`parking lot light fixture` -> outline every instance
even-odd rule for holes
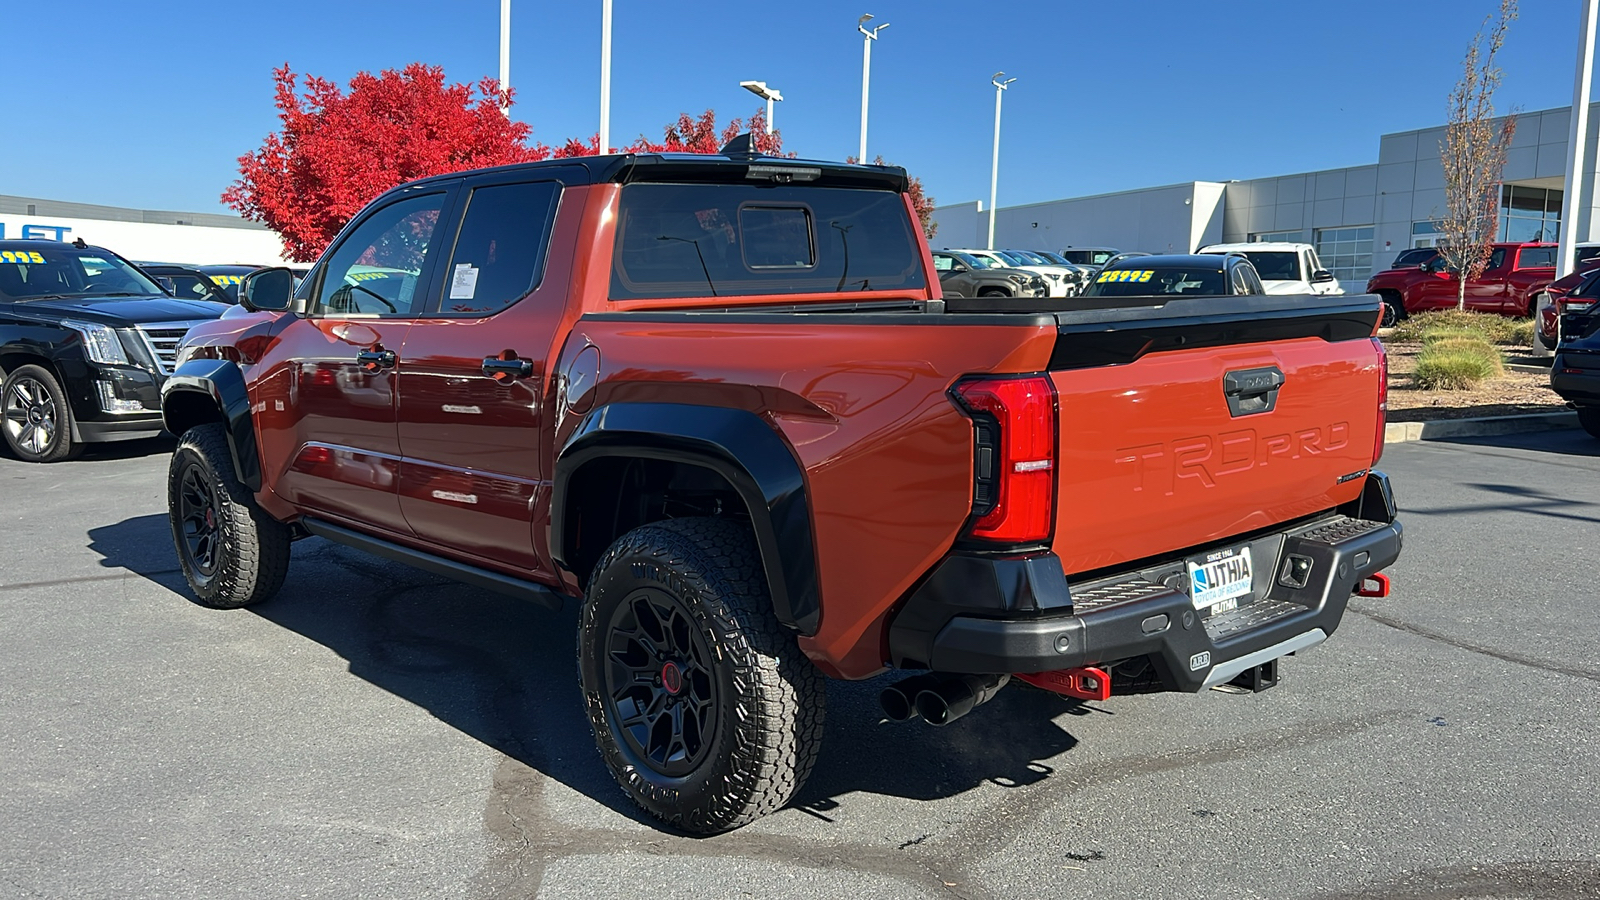
[[[766,83],[762,81],[747,80],[740,82],[740,86],[765,99],[767,103],[766,110],[766,132],[770,135],[774,130],[774,101],[781,102],[783,98],[777,89],[768,87]]]
[[[889,23],[884,23],[868,29],[865,24],[874,17],[871,13],[862,15],[858,21],[858,31],[865,36],[864,44],[860,137],[859,154],[856,161],[864,165],[867,161],[867,137],[868,105],[870,81],[870,61],[872,44],[878,39],[878,33],[883,29],[889,27]]]
[[[500,87],[503,98],[510,85],[510,34],[511,0],[501,0],[500,61]],[[502,100],[501,107],[504,114],[509,118],[510,114],[509,103]]]
[[[599,140],[598,154],[610,153],[609,137],[610,131],[611,50],[612,14],[613,0],[603,0],[602,13],[601,72],[601,86]]]
[[[1003,79],[1005,72],[996,72],[991,81],[996,89],[996,98],[992,164],[987,245],[987,249],[994,249],[997,186],[1000,145],[1001,106],[1003,93],[1017,78]]]

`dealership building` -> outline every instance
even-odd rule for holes
[[[1445,213],[1445,191],[1439,149],[1445,130],[1440,127],[1381,135],[1375,164],[1229,182],[1200,181],[1000,208],[995,217],[995,247],[1059,250],[1072,246],[1102,246],[1153,252],[1189,252],[1212,242],[1294,241],[1315,244],[1320,260],[1344,283],[1359,286],[1403,249],[1435,244],[1433,218]],[[1498,240],[1557,240],[1562,213],[1571,107],[1519,114],[1504,170]],[[988,216],[979,201],[935,208],[936,247],[984,247],[987,243]],[[1587,187],[1577,206],[1577,241],[1600,239],[1594,196],[1596,131],[1600,126],[1600,104],[1594,104],[1588,119]]]
[[[0,239],[41,239],[71,241],[79,238],[135,261],[193,264],[270,264],[285,260],[280,236],[257,223],[230,215],[133,209],[0,195]]]

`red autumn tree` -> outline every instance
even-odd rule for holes
[[[263,223],[283,237],[288,255],[298,261],[313,261],[351,217],[381,192],[412,179],[461,170],[548,158],[552,152],[542,145],[527,146],[531,126],[509,120],[500,110],[513,96],[487,77],[476,85],[446,84],[441,67],[413,63],[400,71],[386,70],[376,77],[363,71],[350,80],[348,94],[332,81],[305,75],[305,94],[297,94],[297,77],[286,65],[274,71],[282,130],[269,135],[256,152],[239,158],[241,177],[224,192],[222,201],[246,217]]]
[[[908,174],[908,192],[926,238],[932,240],[937,230],[937,223],[931,221],[931,215],[935,205],[935,200],[925,194],[920,178]],[[880,154],[874,160],[874,164],[881,166],[888,165]],[[846,161],[853,164],[859,162],[855,156],[848,156]]]

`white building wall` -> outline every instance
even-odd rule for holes
[[[1196,234],[1208,240],[1222,233],[1222,183],[1194,182],[1184,184],[1000,209],[996,221],[995,246],[1058,251],[1071,246],[1107,246],[1130,250],[1183,253],[1194,250]],[[988,213],[980,211],[980,204],[971,203],[936,208],[933,216],[940,226],[932,245],[939,247],[983,247],[987,239]]]
[[[196,264],[268,264],[284,261],[282,241],[276,233],[263,229],[164,224],[0,213],[0,237],[7,239],[38,237],[71,241],[80,237],[89,244],[103,247],[131,260]]]

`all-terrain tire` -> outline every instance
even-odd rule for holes
[[[0,389],[0,431],[11,451],[24,461],[42,463],[57,462],[75,457],[82,449],[82,444],[73,440],[74,419],[70,405],[54,373],[39,365],[22,365],[7,374]]]
[[[1600,407],[1580,407],[1577,411],[1579,422],[1583,429],[1596,439],[1600,439]]]
[[[289,527],[273,519],[258,506],[250,490],[237,479],[224,430],[219,422],[192,427],[182,436],[169,465],[168,496],[170,521],[175,547],[187,581],[201,605],[222,609],[245,607],[270,599],[281,587],[287,574],[291,540]]]
[[[1012,296],[1009,292],[1001,288],[984,288],[979,290],[978,296],[982,298],[1006,298]]]
[[[1392,327],[1408,317],[1400,298],[1396,295],[1386,293],[1382,295],[1383,306],[1382,310],[1381,327]]]
[[[759,554],[747,524],[721,518],[685,518],[644,525],[618,538],[596,564],[579,619],[578,668],[585,705],[601,756],[625,793],[650,815],[683,832],[706,835],[735,829],[784,806],[805,783],[821,744],[825,707],[823,679],[775,616]]]

